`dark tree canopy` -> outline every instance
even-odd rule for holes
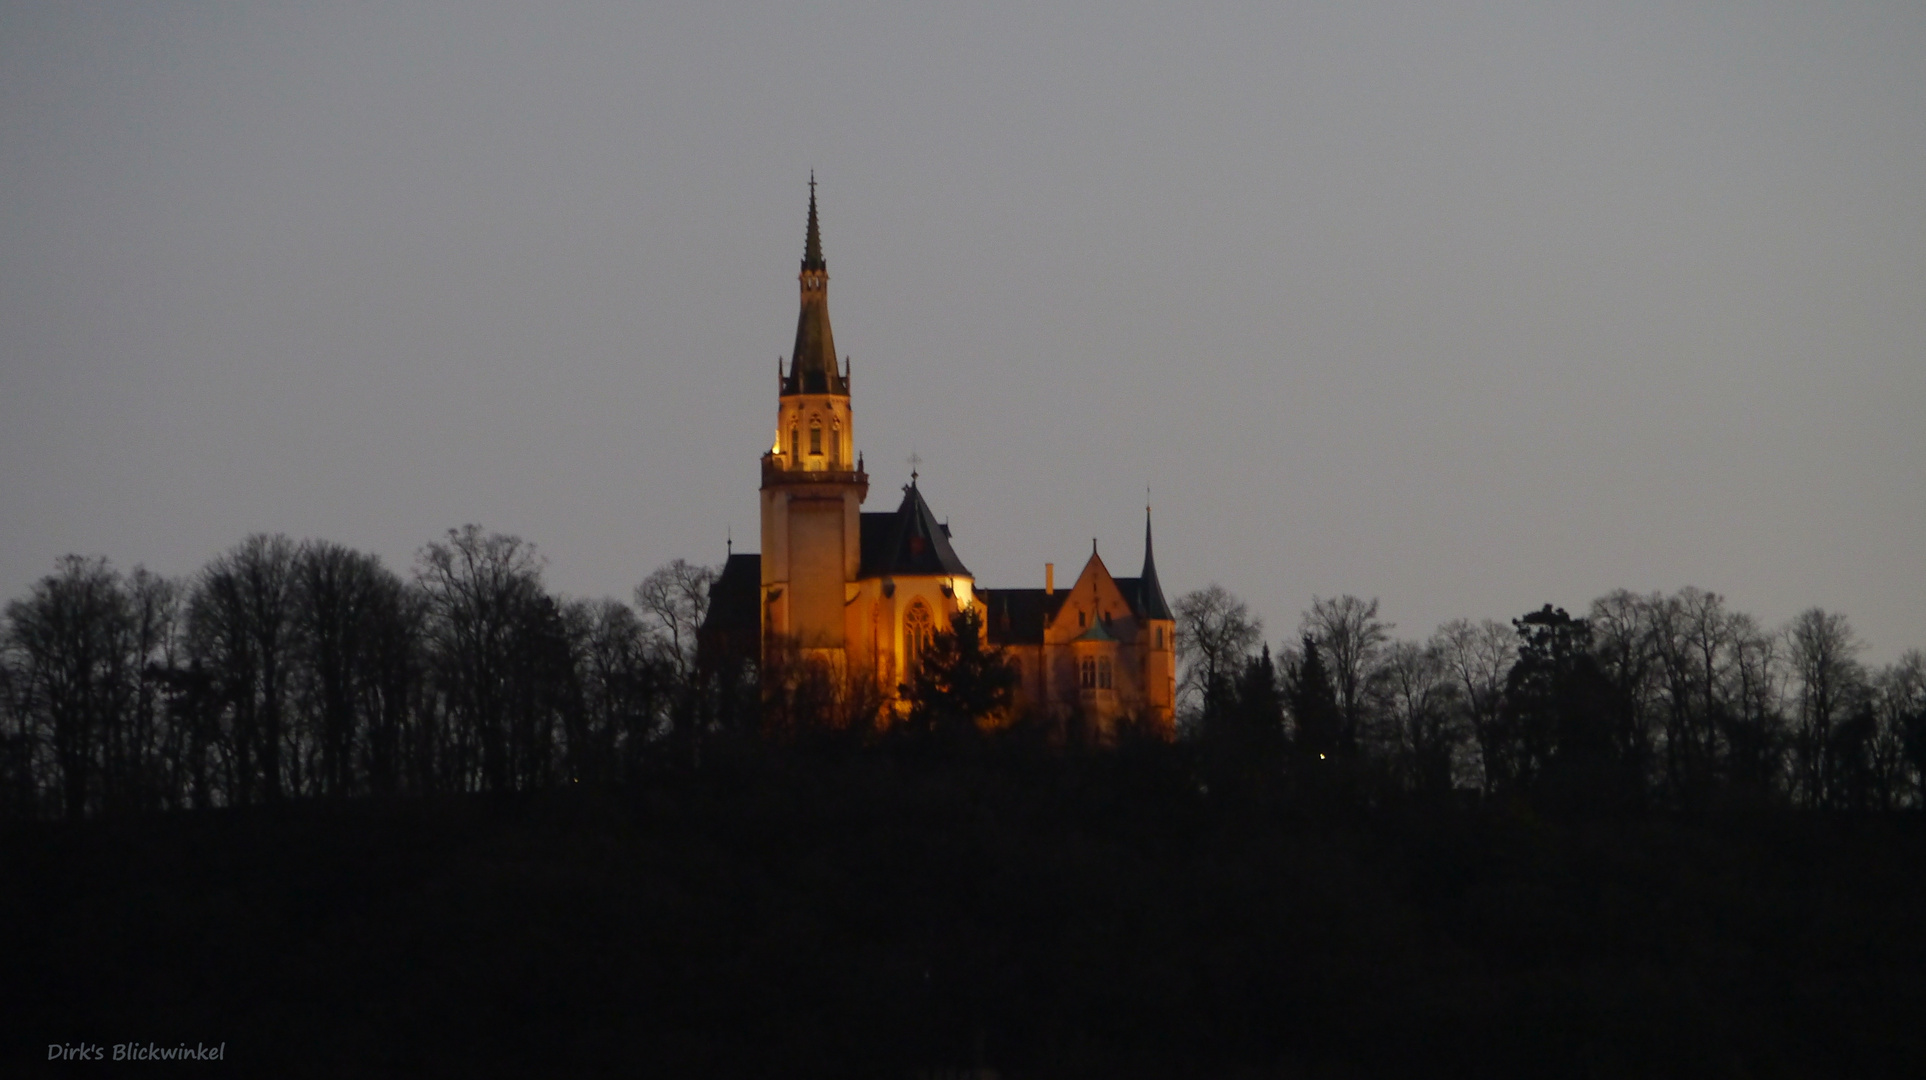
[[[984,641],[982,612],[972,605],[952,617],[950,630],[936,634],[924,652],[907,688],[908,713],[905,725],[909,732],[945,738],[963,738],[975,734],[982,726],[1009,712],[1019,677],[1008,657]]]

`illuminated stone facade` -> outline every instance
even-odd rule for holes
[[[1044,588],[980,588],[951,545],[948,527],[929,510],[913,474],[895,511],[863,513],[869,482],[855,439],[848,363],[837,362],[827,308],[827,283],[812,179],[795,348],[785,371],[780,365],[776,432],[761,460],[761,553],[731,555],[713,592],[706,638],[742,649],[753,639],[765,672],[781,660],[821,665],[843,679],[873,679],[883,698],[894,697],[932,635],[946,631],[955,615],[972,606],[982,614],[989,642],[1010,654],[1022,675],[1017,707],[1064,724],[1077,723],[1101,737],[1129,720],[1168,738],[1172,731],[1175,687],[1174,623],[1156,576],[1147,513],[1143,571],[1138,578],[1115,579],[1094,549],[1074,584],[1059,591],[1047,563]]]

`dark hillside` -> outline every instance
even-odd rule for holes
[[[1926,1046],[1926,840],[1916,814],[1850,819],[1793,811],[1560,823],[1510,808],[1414,805],[1345,812],[1201,793],[1182,747],[1099,756],[981,755],[943,761],[884,749],[841,755],[751,749],[626,790],[262,808],[8,827],[0,835],[0,1002],[8,1060],[44,1069],[47,1043],[227,1041],[229,1070],[252,1075],[908,1076],[983,1062],[1004,1075],[1566,1075],[1855,1076],[1916,1074]]]

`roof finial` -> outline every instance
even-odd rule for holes
[[[919,476],[919,468],[922,461],[920,455],[914,450],[907,460],[912,466],[912,487],[915,486]]]
[[[732,524],[726,527],[726,545],[727,553],[732,556],[733,552],[732,531]]]

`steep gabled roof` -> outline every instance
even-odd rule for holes
[[[1045,629],[1071,594],[1066,590],[1057,590],[1050,594],[1039,588],[978,590],[977,595],[984,604],[988,639],[998,645],[1041,644],[1044,640]]]
[[[890,575],[973,576],[956,555],[950,543],[948,528],[937,521],[913,480],[904,490],[904,498],[896,511],[887,515],[865,513],[861,518],[862,550],[860,577],[869,578]],[[886,519],[886,524],[872,519]]]
[[[760,638],[760,555],[753,553],[730,553],[722,572],[709,587],[709,605],[704,621],[698,631],[698,662],[711,666],[727,658],[755,660]]]
[[[756,553],[730,553],[721,573],[709,586],[709,604],[703,627],[735,630],[747,625],[752,634],[759,632],[760,555]]]

